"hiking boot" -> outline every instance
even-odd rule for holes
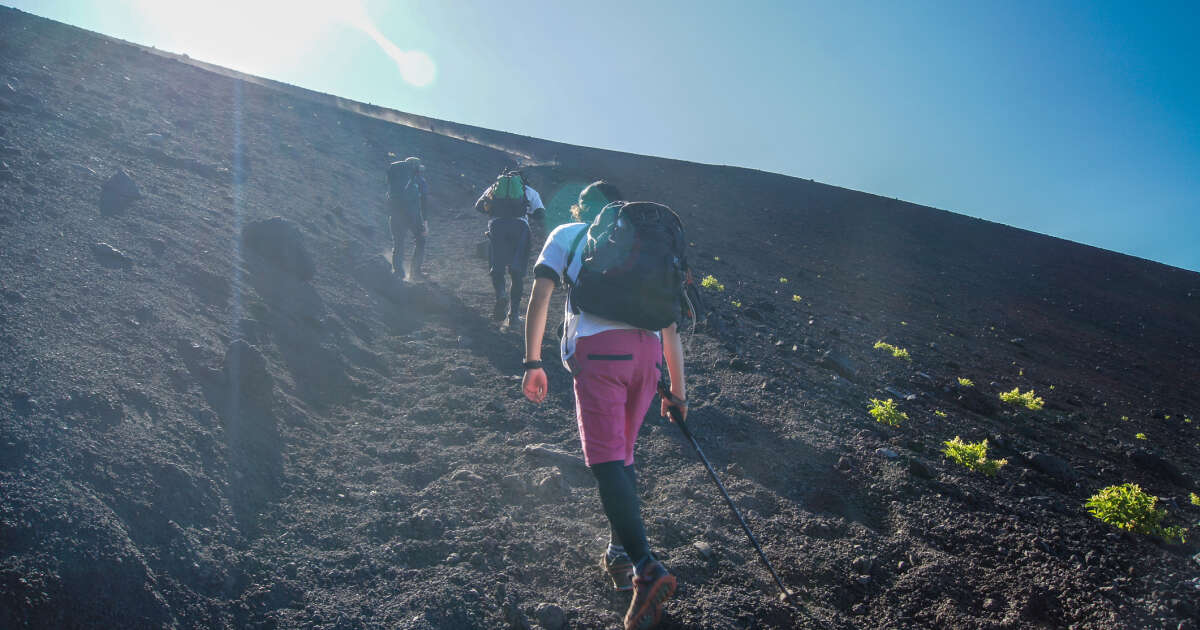
[[[601,568],[606,571],[612,582],[615,590],[620,591],[628,591],[633,589],[632,581],[634,573],[633,563],[627,553],[621,552],[611,555],[606,551],[602,556],[600,563]]]
[[[656,626],[661,619],[664,604],[674,593],[677,585],[676,578],[672,575],[656,560],[651,560],[647,564],[644,576],[634,576],[633,581],[634,594],[628,611],[624,619],[624,630],[647,630]]]
[[[497,296],[493,311],[493,318],[498,321],[503,320],[509,308],[509,304],[507,296]]]

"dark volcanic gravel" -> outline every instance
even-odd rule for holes
[[[686,220],[694,268],[725,286],[703,291],[710,313],[687,340],[692,429],[801,607],[786,605],[678,429],[652,416],[643,431],[638,462],[648,534],[682,588],[668,607],[663,628],[1195,628],[1200,609],[1199,508],[1188,501],[1200,478],[1200,275],[929,208],[780,175],[580,148],[392,112],[200,65],[0,7],[0,627],[608,628],[618,626],[629,597],[611,591],[596,565],[607,532],[592,479],[580,460],[568,374],[554,366],[548,403],[536,408],[519,395],[521,337],[488,321],[490,288],[478,250],[485,224],[469,207],[483,186],[506,164],[524,163],[557,223],[584,182],[607,177],[633,197],[668,203]],[[410,154],[424,157],[433,191],[428,282],[397,284],[388,274],[389,239],[382,200],[385,164]],[[1119,532],[1089,516],[1082,503],[1104,485],[1139,482],[1193,535],[1184,546]],[[940,455],[941,443],[956,436],[988,442],[1008,463],[995,478],[971,472]],[[896,429],[876,422],[865,411],[871,398],[893,398],[908,418]],[[998,393],[1034,389],[1047,406],[1035,412],[1000,403]],[[911,362],[872,348],[880,340],[908,349]]]

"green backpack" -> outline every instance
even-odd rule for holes
[[[487,209],[489,215],[494,218],[517,218],[525,216],[530,206],[526,197],[524,179],[518,171],[506,171],[497,178],[490,191]]]

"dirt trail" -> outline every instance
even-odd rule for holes
[[[682,583],[663,628],[1196,627],[1200,548],[1120,533],[1088,515],[1082,503],[1102,486],[1133,481],[1152,492],[1196,539],[1200,509],[1188,501],[1200,477],[1200,275],[951,213],[780,175],[570,146],[402,114],[203,67],[0,7],[0,614],[2,627],[608,628],[617,626],[629,596],[612,593],[595,564],[607,533],[592,479],[580,460],[568,374],[552,366],[548,403],[533,407],[519,395],[521,338],[487,319],[492,294],[478,250],[486,222],[469,207],[502,166],[523,160],[556,225],[583,184],[603,176],[634,196],[668,203],[686,220],[694,269],[724,286],[703,292],[710,313],[689,342],[690,425],[783,579],[808,607],[786,606],[685,440],[664,420],[648,417],[637,457],[650,542]],[[388,161],[422,155],[433,192],[428,281],[401,285],[389,277],[382,177]],[[941,456],[941,444],[955,436],[988,442],[1008,463],[995,478],[973,473]],[[894,398],[908,419],[893,429],[865,412],[871,398]],[[1016,387],[1046,398],[1038,412],[1001,405],[998,394]],[[129,196],[100,190],[121,169],[139,192]],[[880,339],[910,351],[911,362],[872,348]]]

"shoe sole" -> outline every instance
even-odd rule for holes
[[[645,605],[634,615],[632,624],[627,624],[626,628],[632,628],[636,630],[648,630],[656,626],[661,620],[664,603],[671,598],[676,590],[677,582],[675,576],[668,574],[655,583]]]

